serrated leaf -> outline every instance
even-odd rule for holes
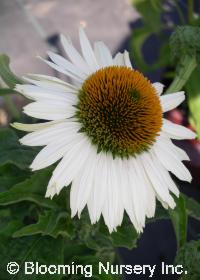
[[[200,27],[190,26],[178,26],[172,34],[170,38],[170,44],[172,59],[177,60],[182,60],[184,56],[196,57],[197,61],[200,53]]]
[[[7,191],[0,193],[0,205],[2,206],[9,205],[23,201],[30,201],[35,203],[38,205],[43,206],[49,208],[58,208],[58,206],[54,201],[47,198],[45,198],[45,193],[48,182],[51,174],[51,170],[49,169],[45,169],[34,174],[28,179],[18,184],[17,184]]]
[[[188,100],[189,110],[190,108],[191,120],[192,124],[196,130],[198,138],[199,140],[200,138],[200,89],[199,85],[200,69],[198,68],[196,68],[191,75],[185,86],[186,88],[186,92]]]
[[[43,236],[48,235],[52,237],[57,238],[58,236],[62,236],[66,238],[72,238],[73,234],[73,226],[72,221],[68,213],[67,212],[49,211],[45,211],[45,213],[39,216],[39,219],[37,223],[29,225],[20,229],[13,234],[13,237],[20,237],[33,235],[40,234],[45,235]]]
[[[181,248],[177,251],[177,254],[175,260],[175,264],[178,265],[182,265],[184,269],[184,272],[186,269],[187,273],[188,274],[184,274],[181,276],[181,280],[199,280],[200,272],[200,240],[196,241],[192,241],[188,243],[187,243]]]
[[[30,147],[22,146],[19,142],[19,140],[14,130],[7,128],[0,130],[0,166],[2,166],[6,164],[13,164],[22,169],[28,169],[28,168],[36,154],[36,149],[28,148]]]
[[[122,278],[117,275],[107,274],[102,270],[100,274],[99,271],[99,262],[101,262],[106,266],[106,261],[101,261],[96,255],[90,254],[91,255],[87,255],[79,256],[80,255],[74,256],[73,260],[74,262],[85,266],[89,264],[90,265],[92,265],[92,270],[90,271],[88,271],[88,276],[89,278],[89,274],[92,279],[103,280],[113,280],[120,279]],[[70,278],[71,279],[75,280],[80,279],[85,279],[85,275],[82,275],[78,274],[80,275],[75,275]],[[110,264],[112,263],[110,262],[109,262]]]
[[[115,247],[122,247],[130,249],[132,249],[135,247],[136,247],[137,240],[139,237],[139,235],[132,224],[125,224],[125,223],[121,225],[123,226],[118,227],[117,231],[112,233],[110,236],[112,243]]]
[[[187,226],[188,218],[186,209],[185,205],[185,201],[183,197],[181,195],[178,199],[174,197],[176,204],[176,206],[174,210],[169,210],[169,212],[175,232],[177,241],[177,244],[179,248],[183,246],[186,242],[187,236]]]
[[[5,232],[4,230],[4,235],[0,232],[0,248],[1,252],[0,257],[1,268],[0,273],[0,279],[5,279],[3,280],[11,279],[10,276],[6,270],[6,267],[9,262],[14,261],[18,263],[20,267],[20,271],[15,275],[16,279],[24,279],[26,276],[29,279],[42,279],[43,275],[40,276],[35,273],[25,276],[24,268],[24,262],[32,262],[46,265],[48,266],[52,264],[64,264],[63,239],[61,238],[56,239],[49,237],[34,236],[14,239],[9,236],[18,228],[18,226],[14,220],[9,226]],[[48,279],[61,279],[62,275],[55,274],[53,275],[48,274],[44,277],[48,277]]]
[[[23,83],[22,79],[18,78],[15,74],[14,75],[10,69],[9,65],[10,61],[8,56],[4,54],[0,54],[0,75],[2,79],[10,88],[14,88],[16,84],[23,84]]]

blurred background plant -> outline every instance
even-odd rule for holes
[[[9,122],[17,121],[30,123],[35,121],[21,114],[21,106],[27,101],[18,98],[18,94],[14,89],[15,85],[23,82],[23,78],[13,73],[9,67],[10,60],[6,54],[0,54],[0,95],[3,106],[0,112],[1,125],[0,134],[0,247],[1,251],[0,260],[1,266],[0,279],[11,279],[6,271],[6,264],[13,259],[20,264],[21,268],[15,279],[24,279],[23,264],[26,260],[31,261],[37,261],[42,264],[69,264],[73,261],[80,264],[94,264],[95,268],[98,261],[135,264],[147,262],[160,265],[161,261],[172,262],[183,265],[189,273],[180,279],[200,280],[200,269],[199,265],[200,253],[199,246],[200,224],[200,205],[197,201],[200,196],[200,145],[198,140],[184,141],[180,144],[192,158],[188,166],[194,176],[194,180],[191,186],[174,179],[184,193],[177,201],[177,208],[173,211],[165,210],[158,204],[155,218],[147,221],[147,227],[142,235],[138,235],[126,217],[118,231],[110,235],[107,230],[102,220],[95,226],[90,225],[87,210],[83,214],[80,219],[70,219],[69,196],[69,189],[63,190],[59,196],[52,200],[44,198],[45,191],[52,169],[48,168],[42,171],[31,173],[28,168],[37,152],[36,148],[21,146],[18,140],[24,133],[9,128]],[[200,62],[199,58],[200,46],[200,26],[199,1],[153,0],[132,0],[133,7],[137,10],[141,17],[130,24],[132,28],[131,35],[127,34],[127,38],[116,50],[124,49],[124,44],[128,46],[134,66],[147,75],[150,79],[156,79],[165,84],[165,93],[178,91],[184,89],[186,93],[186,101],[177,109],[166,116],[174,122],[187,126],[196,131],[200,140]],[[62,53],[58,40],[58,34],[48,37],[22,1],[18,0],[18,4],[25,7],[25,13],[44,41],[56,51]],[[94,279],[117,279],[123,276],[99,275],[95,269]],[[177,275],[162,275],[157,271],[154,279],[178,279]],[[63,275],[44,276],[47,278],[39,278],[35,275],[31,275],[29,279],[61,279]],[[94,18],[99,9],[97,2],[89,1],[89,7],[94,7]],[[43,1],[43,7],[52,7],[56,1]],[[71,276],[63,279],[83,279],[82,275]],[[140,275],[134,279],[147,279],[147,275]],[[173,226],[176,238],[176,244],[173,235],[171,224]],[[71,7],[81,8],[75,4],[71,3]],[[119,10],[117,20],[123,11]],[[97,30],[97,38],[102,39]],[[109,35],[112,41],[112,31]],[[162,241],[158,241],[160,234]],[[28,0],[24,3],[32,3]],[[151,247],[151,243],[156,245]]]

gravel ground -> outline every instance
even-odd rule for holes
[[[139,18],[138,14],[127,0],[75,0],[20,0],[0,0],[0,53],[5,53],[10,56],[12,68],[19,75],[32,72],[52,74],[50,69],[34,57],[38,54],[44,57],[46,51],[49,47],[45,39],[56,34],[62,33],[71,37],[75,45],[79,47],[77,30],[80,23],[87,27],[87,32],[91,41],[102,40],[110,47],[113,53],[117,50],[121,43],[130,33],[130,28],[129,23]]]

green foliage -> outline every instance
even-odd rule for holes
[[[14,130],[8,129],[4,128],[6,129],[1,129],[0,138],[0,166],[2,166],[6,164],[13,164],[19,168],[22,169],[27,169],[33,159],[33,158],[36,154],[36,149],[31,149],[21,145],[17,136]]]
[[[176,236],[177,242],[177,246],[180,247],[184,245],[186,241],[187,237],[187,224],[188,218],[186,209],[185,205],[185,201],[183,197],[181,195],[179,198],[175,198],[176,204],[176,208],[173,210],[169,210],[169,212],[174,228]]]
[[[113,232],[110,237],[111,240],[113,245],[116,247],[124,247],[129,249],[133,249],[138,244],[136,243],[139,236],[132,225],[127,222],[124,222],[117,232]]]
[[[150,31],[155,33],[159,31],[160,31],[161,21],[162,4],[163,0],[132,0],[132,2],[134,6],[138,11],[141,15],[145,25],[148,25]]]
[[[197,133],[198,139],[200,139],[200,92],[199,81],[200,73],[200,69],[198,66],[193,72],[190,78],[187,82],[185,86],[188,99],[188,104],[190,111],[191,116],[190,117],[190,121]]]
[[[4,54],[0,54],[0,76],[5,83],[9,86],[9,88],[13,89],[14,88],[16,84],[21,84],[24,82],[14,74],[12,72],[10,69],[9,65],[10,61],[8,56]],[[5,94],[5,89],[4,92]]]
[[[16,91],[9,88],[0,88],[0,95],[4,95],[18,93]]]
[[[193,218],[199,221],[200,221],[200,203],[199,203],[195,200],[194,199],[184,195],[183,198],[184,196],[186,210],[188,215]]]
[[[170,42],[171,54],[172,58],[177,61],[180,61],[187,55],[191,57],[195,57],[199,62],[200,46],[200,27],[188,26],[178,26],[173,33],[170,38]]]
[[[63,264],[64,260],[63,244],[64,240],[61,238],[54,239],[50,237],[35,236],[31,236],[22,238],[14,239],[11,237],[13,232],[20,226],[16,221],[13,221],[4,229],[0,233],[0,248],[1,252],[0,257],[1,266],[0,275],[0,279],[11,279],[9,275],[6,271],[6,265],[11,261],[16,261],[20,266],[20,271],[14,279],[24,279],[24,262],[39,262],[39,264],[44,264],[48,265],[53,264]],[[62,279],[62,275],[48,275],[48,279]],[[35,274],[30,275],[30,279],[45,279],[40,276]]]
[[[150,32],[151,31],[147,28],[146,27],[142,28],[135,30],[130,41],[130,49],[134,51],[130,52],[131,57],[134,61],[138,67],[144,71],[146,71],[149,69],[149,65],[146,64],[143,57],[142,48],[145,42],[149,36]]]
[[[47,169],[46,170],[38,172],[27,179],[26,180],[15,185],[7,191],[0,193],[0,205],[2,206],[9,205],[20,202],[25,201],[30,201],[36,203],[37,205],[46,207],[51,208],[57,207],[57,206],[54,201],[51,200],[44,197],[45,195],[45,187],[46,187],[51,174],[51,170]]]
[[[200,240],[197,241],[192,241],[184,245],[183,247],[178,250],[177,255],[175,260],[175,264],[178,264],[183,266],[184,270],[186,270],[188,274],[184,274],[181,278],[181,280],[199,280],[200,272],[200,265],[199,267],[200,261]]]
[[[51,200],[45,197],[46,187],[53,171],[53,167],[31,173],[29,167],[38,150],[19,145],[19,139],[16,133],[10,129],[0,129],[0,260],[1,266],[0,279],[11,279],[6,270],[6,266],[9,261],[17,261],[20,265],[20,271],[14,279],[24,279],[23,265],[25,261],[39,262],[39,264],[69,264],[74,261],[79,264],[93,264],[94,272],[92,279],[113,280],[119,277],[104,274],[98,275],[97,266],[99,261],[114,263],[120,262],[117,258],[117,248],[122,247],[134,249],[140,236],[135,230],[126,215],[121,226],[116,231],[110,234],[102,219],[96,225],[91,225],[87,210],[83,211],[80,219],[70,217],[69,196],[69,186]],[[176,75],[168,91],[172,92],[180,90],[185,86],[187,93],[187,98],[190,111],[190,119],[200,138],[200,106],[199,77],[200,73],[198,68],[200,47],[200,26],[178,26],[170,38],[170,45],[163,31],[166,27],[161,21],[164,0],[133,0],[133,3],[142,16],[143,26],[135,30],[130,42],[131,54],[136,65],[142,71],[156,70],[162,67],[172,67],[172,78],[176,69]],[[146,221],[153,222],[158,219],[171,219],[173,224],[177,240],[178,250],[176,258],[176,264],[183,264],[184,269],[188,270],[188,274],[183,276],[181,280],[199,280],[200,242],[195,240],[186,244],[188,215],[200,221],[200,203],[182,194],[179,199],[175,198],[177,207],[173,210],[166,211],[158,202],[155,217]],[[0,76],[9,88],[0,88],[0,93],[10,107],[14,117],[18,117],[8,94],[15,93],[14,88],[16,84],[22,84],[24,81],[11,72],[9,65],[9,58],[5,55],[0,55]],[[142,52],[147,41],[152,35],[157,37],[161,44],[158,57],[152,65],[146,63]],[[63,278],[62,275],[48,275],[46,279],[86,279],[81,275],[67,276]],[[44,279],[43,277],[33,274],[28,279]],[[172,62],[169,61],[171,51]],[[199,21],[193,21],[197,25]]]
[[[68,213],[63,211],[64,212],[53,210],[55,211],[47,210],[43,212],[45,213],[39,215],[38,222],[24,227],[14,233],[13,237],[21,237],[34,235],[39,234],[44,235],[48,235],[54,238],[57,238],[58,236],[62,236],[66,238],[72,238],[74,229],[73,228],[73,224],[71,219]]]
[[[133,30],[133,33],[131,37],[129,45],[130,51],[130,55],[137,67],[143,72],[153,71],[159,68],[164,67],[169,63],[170,51],[168,42],[163,34],[163,29],[164,27],[161,21],[161,15],[163,11],[163,6],[162,1],[158,0],[132,0],[133,5],[138,11],[142,17],[143,26]],[[151,65],[146,62],[143,55],[143,49],[147,41],[152,35],[156,36],[160,42],[160,48],[157,60]]]
[[[27,174],[25,174],[22,172],[20,172],[20,169],[14,165],[10,164],[6,164],[0,167],[0,192],[8,190],[10,188],[16,184],[20,182],[24,181],[29,173],[27,170]]]
[[[64,263],[69,264],[73,261],[77,261],[81,264],[93,263],[95,268],[99,261],[110,261],[111,263],[116,261],[116,252],[114,248],[120,246],[125,247],[130,249],[136,246],[138,235],[128,219],[124,220],[123,226],[118,229],[118,231],[110,235],[105,225],[102,220],[95,225],[91,225],[87,211],[84,211],[80,220],[77,218],[71,219],[69,205],[69,189],[63,189],[59,195],[52,200],[45,198],[46,188],[52,172],[52,168],[47,168],[43,170],[32,173],[29,171],[28,166],[37,152],[31,148],[26,148],[18,143],[18,138],[12,129],[2,129],[0,132],[0,179],[1,177],[0,186],[0,248],[1,252],[0,261],[3,269],[0,272],[0,279],[10,279],[6,269],[6,265],[9,261],[14,260],[20,264],[21,268],[16,279],[24,279],[23,269],[25,261],[37,261],[41,264],[60,264]],[[97,270],[95,272],[94,279],[118,279],[106,274],[98,275]],[[55,275],[47,279],[60,279],[63,277]],[[28,277],[31,279],[40,279],[35,274]],[[76,275],[76,278],[70,277],[66,279],[83,279]]]

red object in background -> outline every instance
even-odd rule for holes
[[[190,158],[190,161],[185,161],[185,165],[187,166],[191,173],[193,178],[193,184],[197,186],[200,186],[200,175],[199,177],[200,171],[200,141],[196,139],[192,139],[194,140],[189,140],[175,141],[174,139],[175,144],[186,151]],[[180,109],[175,109],[171,111],[166,115],[166,116],[168,120],[172,121],[174,123],[185,126],[190,129],[195,130],[193,128],[188,122],[187,118]]]
[[[178,109],[174,109],[167,113],[167,119],[173,122],[174,123],[178,124],[183,125],[184,122],[185,124],[185,119],[183,115],[183,112],[182,111]]]

